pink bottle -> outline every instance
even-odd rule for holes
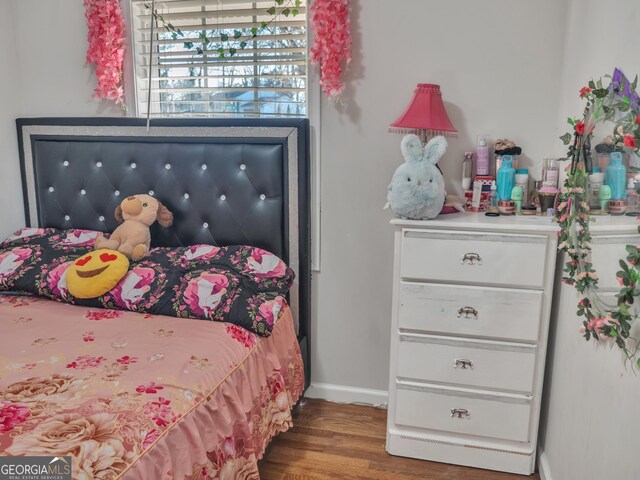
[[[487,144],[486,139],[484,135],[479,135],[478,138],[477,147],[476,174],[479,176],[486,176],[490,174],[489,169],[489,150]]]

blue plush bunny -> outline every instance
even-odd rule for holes
[[[436,164],[446,151],[447,145],[446,139],[441,136],[437,136],[430,140],[424,148],[418,136],[414,135],[407,135],[402,139],[401,150],[406,162],[399,166],[395,172],[388,188],[388,205],[397,217],[411,219],[431,219],[437,217],[441,211],[445,201],[444,179]]]

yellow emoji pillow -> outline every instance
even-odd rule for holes
[[[66,271],[66,281],[69,292],[77,298],[85,299],[98,297],[108,292],[117,285],[117,284],[127,272],[129,267],[129,261],[127,257],[118,251],[106,249],[101,249],[89,253],[76,260]]]

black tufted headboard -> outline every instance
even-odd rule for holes
[[[153,246],[175,246],[205,243],[220,245],[245,244],[261,247],[280,256],[296,271],[297,280],[290,294],[291,307],[299,325],[299,336],[304,357],[307,386],[309,379],[308,339],[310,316],[310,252],[308,122],[304,119],[258,119],[154,120],[148,133],[143,119],[81,118],[17,119],[24,196],[27,225],[61,228],[75,228],[111,231],[117,226],[113,213],[117,205],[128,195],[143,193],[154,195],[174,213],[174,227],[165,230],[156,223],[152,228]]]

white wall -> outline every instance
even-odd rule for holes
[[[449,190],[460,183],[463,152],[475,149],[476,134],[515,138],[530,158],[538,162],[555,148],[558,95],[566,5],[564,1],[461,0],[456,2],[429,0],[353,0],[354,38],[354,62],[348,74],[350,87],[345,96],[345,108],[338,109],[324,101],[322,114],[322,271],[315,275],[313,359],[313,382],[387,390],[391,303],[392,235],[389,211],[382,211],[390,178],[402,159],[399,151],[400,135],[387,133],[388,125],[403,112],[418,82],[440,83],[447,110],[460,135],[450,141],[449,150],[441,162]]]
[[[345,107],[332,106],[325,100],[322,106],[322,273],[314,274],[313,365],[312,380],[316,383],[382,390],[387,389],[389,329],[391,304],[392,229],[388,222],[390,213],[382,211],[389,179],[401,160],[399,149],[400,135],[386,133],[388,125],[403,111],[418,82],[439,83],[452,121],[461,134],[450,142],[449,151],[441,162],[450,191],[458,187],[463,152],[475,148],[476,134],[515,138],[532,161],[538,161],[555,148],[557,109],[566,1],[460,0],[454,3],[435,0],[353,0],[354,61],[347,76],[350,85],[344,97]],[[85,67],[86,31],[81,0],[12,0],[13,16],[2,18],[16,26],[20,92],[15,112],[18,116],[91,115],[121,115],[121,110],[90,100],[94,82],[91,70]],[[10,146],[5,177],[11,186],[19,182],[15,144]],[[4,115],[0,135],[15,136],[12,120]],[[12,224],[22,223],[21,213],[7,216]],[[45,39],[57,37],[54,56]]]
[[[0,2],[0,35],[3,47],[0,51],[0,63],[4,74],[0,76],[0,104],[2,108],[0,119],[0,143],[2,150],[0,161],[2,172],[0,176],[0,238],[24,225],[15,118],[45,116],[118,116],[123,114],[122,110],[106,102],[99,102],[91,99],[95,83],[92,69],[85,66],[85,57],[87,37],[82,0],[12,0]]]
[[[11,0],[14,12],[13,22],[16,33],[16,43],[19,61],[19,80],[21,92],[17,113],[22,116],[118,116],[123,114],[122,110],[109,102],[96,101],[91,98],[95,84],[94,70],[84,64],[87,46],[87,33],[82,0]]]
[[[639,478],[640,464],[635,447],[637,443],[637,427],[640,423],[638,403],[640,396],[640,378],[623,365],[622,357],[617,352],[585,342],[577,332],[581,322],[575,315],[575,306],[578,298],[573,289],[562,285],[562,296],[567,299],[558,307],[557,324],[552,330],[540,442],[547,480],[579,479],[588,480],[614,479],[629,480]],[[558,134],[568,130],[564,120],[569,116],[579,116],[584,104],[578,99],[578,90],[590,80],[613,72],[614,67],[618,66],[630,77],[640,73],[640,58],[637,53],[637,26],[640,21],[640,6],[636,0],[569,0],[569,5],[564,68],[560,87],[562,92],[558,122]],[[615,263],[617,258],[608,258],[609,262]]]
[[[14,120],[17,108],[16,103],[19,80],[18,62],[16,53],[13,23],[13,11],[11,2],[0,2],[0,44],[4,46],[0,51],[0,173],[0,234],[0,238],[4,238],[8,234],[23,225],[24,221],[23,208],[21,204],[22,193],[21,193],[16,132]]]

